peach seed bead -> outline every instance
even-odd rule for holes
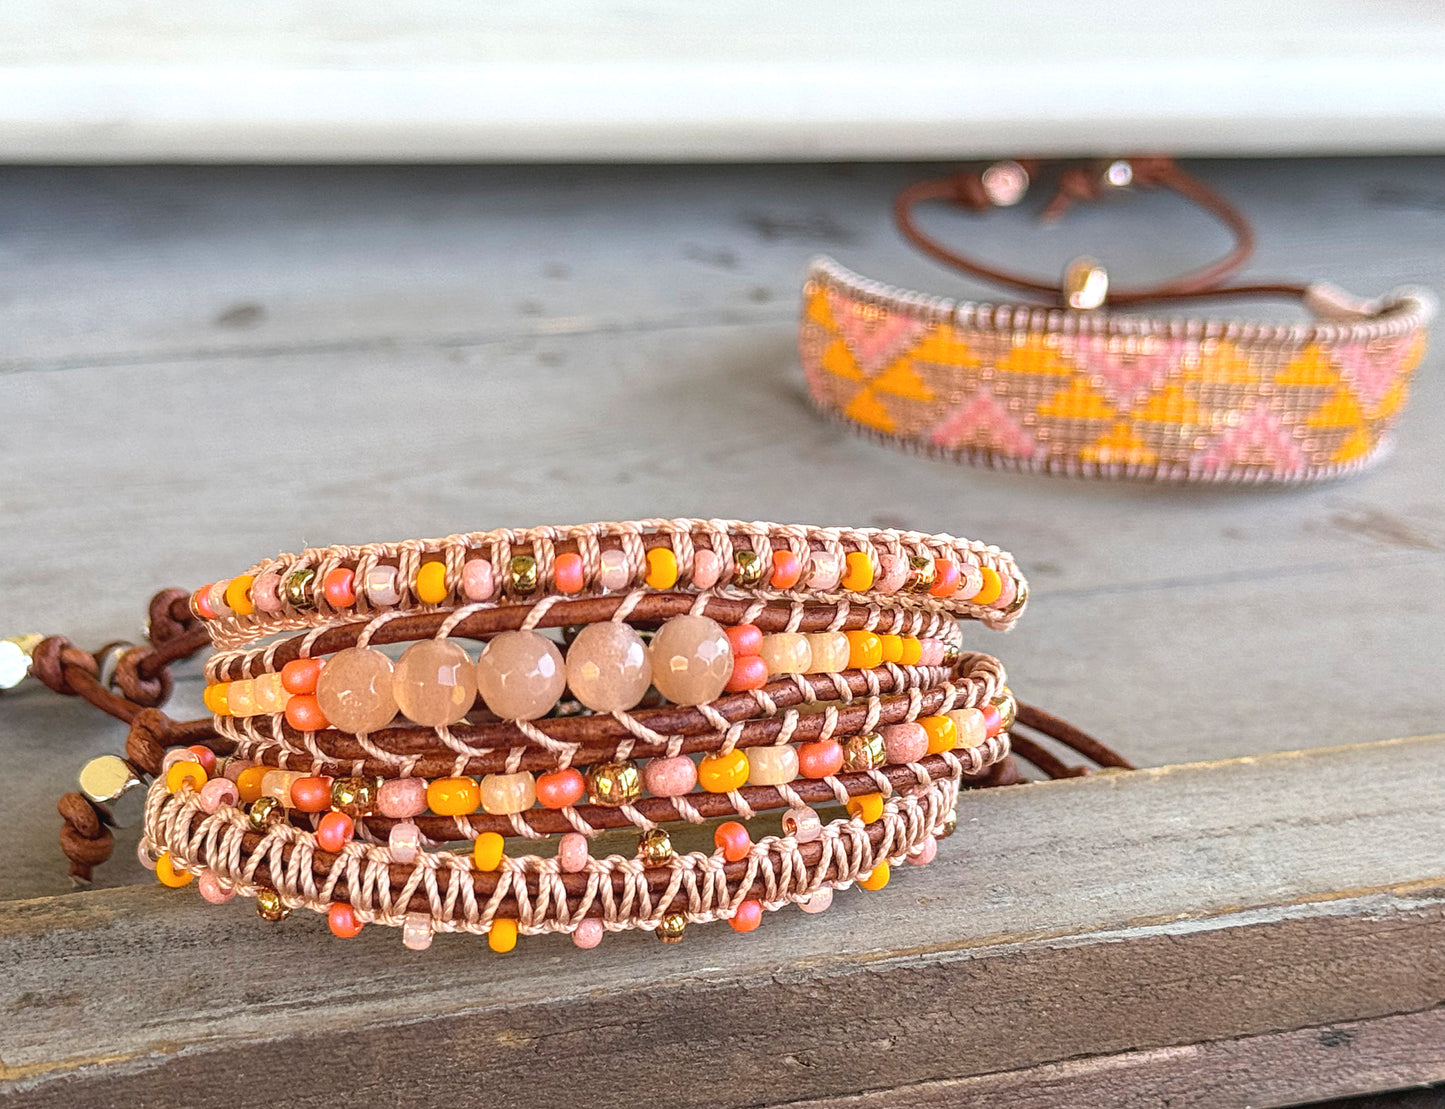
[[[270,769],[262,777],[262,797],[270,797],[288,807],[292,807],[291,787],[295,781],[307,776],[306,772],[280,769]]]
[[[227,699],[230,715],[237,717],[249,717],[257,714],[259,710],[256,705],[253,692],[254,686],[252,680],[242,680],[229,683],[227,694]]]
[[[415,642],[396,661],[392,686],[394,699],[401,712],[415,723],[430,727],[448,726],[462,720],[470,709],[476,696],[476,670],[471,658],[459,644],[445,640],[430,639]]]
[[[597,584],[610,592],[615,593],[627,588],[633,579],[627,568],[627,555],[622,551],[613,548],[605,551],[598,557]]]
[[[473,865],[479,871],[489,872],[499,870],[504,856],[505,840],[503,836],[495,832],[483,832],[478,834],[473,845]]]
[[[427,781],[419,776],[384,780],[377,795],[378,810],[382,816],[394,819],[405,819],[419,815],[426,811],[427,803],[426,789]]]
[[[419,852],[421,844],[421,833],[419,827],[411,821],[403,821],[393,825],[388,834],[388,846],[393,862],[404,865],[412,863]]]
[[[203,702],[206,708],[215,715],[220,716],[230,715],[229,702],[229,683],[216,683],[207,686],[203,694]]]
[[[181,791],[187,785],[198,792],[207,783],[208,777],[201,765],[193,757],[191,761],[177,761],[166,771],[166,786],[169,792],[174,793]]]
[[[477,687],[488,709],[499,717],[510,720],[533,720],[546,715],[556,704],[565,688],[567,677],[562,655],[553,642],[535,631],[507,631],[499,634],[491,640],[476,664]]]
[[[638,633],[628,625],[613,620],[585,626],[569,647],[566,658],[566,681],[573,695],[585,706],[599,712],[626,711],[639,703],[651,685],[652,677],[647,648]]]
[[[902,589],[907,580],[909,571],[909,563],[907,558],[898,555],[886,554],[880,556],[880,575],[874,584],[875,591],[888,594],[896,593]]]
[[[915,849],[907,853],[905,860],[907,864],[917,866],[927,865],[933,861],[937,853],[937,838],[930,835]]]
[[[852,592],[862,592],[871,588],[874,580],[874,572],[867,552],[855,551],[847,554],[845,560],[846,568],[841,580],[842,587]]]
[[[748,768],[748,784],[759,786],[777,786],[792,782],[798,777],[799,764],[797,751],[791,744],[780,744],[750,748],[747,756]]]
[[[581,592],[585,584],[584,564],[581,555],[575,552],[564,552],[556,556],[554,562],[554,579],[558,593],[575,594]]]
[[[219,876],[214,870],[208,867],[203,870],[197,882],[197,889],[203,899],[212,904],[225,904],[237,896],[234,888],[223,885]]]
[[[241,575],[228,582],[225,591],[225,597],[226,603],[237,616],[250,616],[256,610],[250,594],[254,579],[251,575]]]
[[[684,755],[671,757],[655,758],[646,763],[643,773],[644,786],[649,794],[656,797],[675,797],[684,795],[691,791],[697,782],[697,768],[692,759]]]
[[[421,951],[428,949],[431,945],[433,937],[433,928],[428,914],[421,912],[411,912],[406,915],[403,925],[403,945],[410,950]]]
[[[704,790],[714,793],[726,793],[741,788],[748,780],[749,760],[744,751],[736,749],[731,752],[703,757],[698,768],[698,780]]]
[[[675,704],[692,706],[709,703],[721,695],[733,671],[733,652],[728,635],[718,623],[706,617],[688,614],[674,617],[663,623],[654,636],[649,651],[652,682],[663,697]]]
[[[924,730],[928,738],[927,749],[929,754],[940,754],[954,749],[958,744],[958,730],[953,719],[946,715],[932,715],[918,718],[918,723]]]
[[[450,777],[431,780],[427,787],[427,799],[429,808],[439,816],[459,816],[473,814],[480,805],[480,789],[476,780],[469,777]]]
[[[997,571],[989,567],[980,567],[984,583],[980,591],[970,599],[973,604],[984,606],[992,605],[1000,596],[1002,589],[1002,580]]]
[[[315,696],[320,710],[332,726],[342,731],[364,734],[378,730],[389,724],[396,715],[397,707],[393,691],[393,664],[387,656],[375,649],[354,647],[340,651],[325,664],[318,678]]]
[[[280,591],[280,575],[268,572],[257,577],[251,585],[251,600],[257,610],[266,613],[275,613],[281,611],[283,603]]]
[[[813,914],[824,912],[831,907],[833,899],[833,889],[824,888],[815,892],[798,903],[802,911]]]
[[[847,669],[850,655],[850,645],[845,633],[836,631],[809,634],[807,637],[810,649],[810,673],[836,673]]]
[[[945,647],[942,641],[935,638],[929,637],[920,639],[920,664],[927,666],[938,666],[943,662]]]
[[[782,830],[784,835],[793,837],[798,843],[813,842],[821,837],[821,820],[816,811],[808,807],[795,807],[786,811],[782,818]]]
[[[836,553],[831,551],[812,551],[809,570],[806,580],[806,588],[819,592],[831,592],[837,588],[842,577],[843,567],[842,561]]]
[[[423,563],[418,569],[413,588],[416,598],[424,604],[440,604],[446,600],[448,594],[445,563],[437,561]]]
[[[482,810],[491,815],[508,815],[523,812],[533,807],[536,801],[535,780],[530,772],[520,771],[508,774],[489,774],[482,777],[480,785],[480,802]]]
[[[214,813],[223,806],[235,806],[239,800],[239,790],[234,782],[224,777],[210,779],[200,789],[200,806],[206,813]]]
[[[283,712],[291,694],[284,688],[280,673],[273,672],[261,675],[252,681],[252,696],[259,714],[271,714]]]
[[[576,947],[583,949],[592,949],[599,945],[604,935],[605,928],[598,918],[583,918],[576,926],[572,934],[572,939]]]
[[[462,592],[467,601],[478,602],[491,599],[495,591],[495,574],[490,560],[483,558],[474,558],[464,563],[462,571]]]
[[[678,566],[676,556],[672,550],[666,547],[655,547],[646,553],[647,571],[645,578],[646,584],[653,589],[663,590],[671,589],[678,581]]]
[[[960,585],[954,596],[956,600],[969,601],[983,588],[984,580],[980,569],[976,564],[969,562],[964,562],[959,565],[960,573]]]
[[[981,746],[987,740],[987,729],[984,715],[978,708],[965,708],[950,711],[947,716],[954,723],[957,737],[956,747],[969,748]]]
[[[186,870],[176,867],[169,852],[162,852],[156,859],[155,871],[158,879],[162,884],[172,888],[180,888],[186,885],[191,881],[193,876]]]
[[[871,669],[880,666],[882,662],[882,644],[879,636],[866,630],[856,630],[845,633],[850,646],[848,665],[849,669]]]
[[[579,832],[570,832],[564,834],[559,840],[557,848],[557,857],[561,871],[577,874],[586,868],[589,856],[587,839]]]
[[[888,884],[891,874],[890,864],[886,860],[879,862],[873,870],[857,879],[857,883],[860,887],[873,891],[881,890]]]
[[[691,578],[693,586],[701,591],[712,588],[720,578],[722,566],[719,556],[712,549],[702,548],[695,551]]]
[[[928,749],[928,737],[923,727],[914,722],[882,726],[878,730],[884,741],[887,762],[896,765],[915,763],[926,754]]]
[[[758,654],[764,661],[770,675],[785,674],[800,674],[808,672],[811,666],[811,651],[808,638],[805,634],[784,632],[764,636]]]
[[[364,589],[367,600],[372,605],[378,607],[388,607],[398,604],[401,599],[398,583],[398,569],[389,565],[373,566],[367,571],[364,581]]]
[[[488,946],[494,953],[508,953],[515,948],[518,938],[518,926],[515,920],[508,918],[494,918],[488,931]]]

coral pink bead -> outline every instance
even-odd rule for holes
[[[691,579],[693,586],[701,591],[712,588],[720,578],[722,566],[719,556],[710,549],[702,548],[695,551]]]
[[[571,767],[540,774],[535,781],[536,800],[545,808],[557,810],[576,804],[585,793],[585,779],[577,769]]]
[[[1017,596],[1017,585],[1012,576],[1001,574],[1001,589],[998,598],[993,602],[993,606],[1001,609],[1006,608],[1013,603]]]
[[[937,839],[933,836],[928,836],[917,848],[906,855],[905,861],[910,865],[921,866],[931,863],[937,855]]]
[[[322,592],[328,604],[334,608],[339,609],[352,606],[356,601],[355,578],[354,571],[344,568],[335,568],[325,575],[322,582]]]
[[[737,821],[727,821],[717,827],[714,834],[715,845],[722,853],[725,860],[729,862],[739,861],[747,857],[752,847],[751,838],[745,826]]]
[[[187,748],[209,776],[215,773],[216,762],[215,754],[207,746],[196,744]]]
[[[211,584],[200,588],[193,596],[193,606],[203,619],[212,620],[216,619],[217,615],[210,603],[210,596]]]
[[[935,580],[929,591],[930,595],[941,598],[949,597],[957,591],[961,583],[961,575],[957,563],[950,559],[934,559]]]
[[[1001,729],[1001,715],[997,706],[990,704],[981,707],[984,719],[986,734],[991,737],[997,735]]]
[[[755,899],[746,899],[738,905],[729,919],[729,923],[734,930],[740,933],[747,933],[756,930],[762,921],[763,907],[761,902]]]
[[[200,806],[206,813],[213,813],[225,805],[235,805],[239,800],[239,792],[235,782],[225,777],[215,777],[208,780],[201,788],[199,795]]]
[[[954,595],[957,600],[969,600],[982,590],[984,581],[980,567],[970,562],[966,562],[959,565],[960,575],[960,584]]]
[[[725,631],[729,640],[734,657],[757,656],[760,652],[763,641],[763,632],[754,624],[740,624],[727,627]]]
[[[843,559],[832,551],[812,551],[806,583],[808,589],[820,592],[830,592],[836,590],[841,580],[844,568]]]
[[[680,755],[668,758],[655,758],[646,764],[643,773],[643,781],[648,793],[656,797],[673,797],[685,795],[693,789],[697,781],[696,764],[688,756]]]
[[[822,913],[831,907],[833,899],[833,891],[829,889],[820,889],[798,904],[804,912],[813,913]]]
[[[337,854],[354,837],[354,820],[346,814],[339,812],[329,812],[321,819],[315,834],[316,842],[322,850]]]
[[[282,687],[288,692],[294,695],[307,695],[315,693],[318,678],[324,665],[321,659],[311,658],[299,658],[286,663],[282,668],[280,673]]]
[[[409,821],[404,821],[393,825],[388,835],[388,845],[393,861],[399,864],[406,865],[414,861],[420,849],[421,843],[421,832],[417,825]]]
[[[564,594],[574,594],[580,592],[585,584],[583,559],[580,555],[574,552],[566,552],[557,555],[554,564],[554,578],[557,591]]]
[[[934,638],[925,638],[920,640],[920,664],[927,666],[938,666],[943,662],[945,646],[941,640]]]
[[[618,549],[607,549],[600,553],[599,561],[598,584],[604,589],[610,591],[620,591],[626,589],[632,580],[625,553]]]
[[[773,564],[771,578],[771,584],[774,588],[783,590],[790,589],[797,585],[802,576],[804,567],[801,559],[792,550],[778,550],[773,553],[772,560]]]
[[[558,842],[557,857],[560,868],[565,872],[576,873],[585,869],[589,858],[588,841],[581,833],[570,832],[564,834]]]
[[[916,762],[926,754],[928,745],[927,734],[923,727],[915,722],[882,726],[878,730],[884,741],[887,762],[896,765]]]
[[[838,773],[843,764],[844,753],[838,741],[829,739],[801,744],[798,748],[800,773],[805,777],[812,779],[821,779]]]
[[[205,868],[200,875],[197,884],[198,891],[203,899],[212,904],[225,904],[234,898],[236,894],[234,889],[223,884],[216,872],[210,868]]]
[[[377,794],[378,811],[385,817],[404,820],[422,814],[427,807],[426,780],[417,776],[385,780]]]
[[[603,937],[605,930],[601,921],[595,918],[585,918],[577,924],[572,934],[573,943],[580,949],[592,949],[599,945]]]
[[[490,560],[477,558],[467,561],[463,566],[461,583],[462,593],[468,601],[479,602],[491,599],[495,591],[495,576]]]
[[[419,951],[428,949],[431,945],[433,937],[433,927],[427,914],[419,912],[411,912],[405,917],[403,925],[403,945],[411,950]]]
[[[909,564],[905,557],[894,555],[880,555],[881,571],[873,586],[875,591],[890,594],[895,593],[902,589],[908,578]]]
[[[763,688],[768,683],[768,666],[766,661],[758,655],[735,656],[732,673],[725,687],[726,692],[738,692]]]
[[[251,586],[251,599],[256,609],[265,613],[276,613],[282,610],[283,603],[280,593],[281,578],[277,573],[266,573],[256,577]]]
[[[327,913],[328,925],[331,932],[339,938],[348,939],[353,938],[363,929],[363,923],[357,919],[354,909],[351,905],[343,902],[334,902],[329,905]]]
[[[306,812],[324,812],[330,807],[332,778],[324,776],[312,775],[298,778],[290,783],[290,805],[299,811]]]

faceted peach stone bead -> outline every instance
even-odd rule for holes
[[[628,625],[612,621],[587,625],[568,648],[566,663],[567,686],[581,703],[597,712],[625,711],[635,706],[646,693],[653,680],[646,647],[637,632]]]
[[[825,632],[811,634],[807,636],[811,653],[810,673],[835,673],[848,669],[850,650],[850,644],[846,634],[842,632]]]
[[[482,777],[480,785],[481,807],[487,813],[494,815],[507,815],[525,811],[533,806],[536,800],[535,781],[531,772],[522,771],[510,774],[489,774]]]
[[[811,651],[807,634],[783,632],[764,636],[758,653],[766,664],[770,675],[781,674],[801,674],[809,671],[811,664]]]
[[[753,747],[748,750],[748,784],[760,786],[775,786],[790,783],[798,777],[799,765],[797,750],[790,744]]]
[[[974,708],[955,709],[946,714],[953,721],[957,730],[959,747],[976,747],[982,745],[987,737],[987,723],[981,710]]]
[[[477,687],[488,708],[499,717],[512,720],[532,720],[546,715],[556,704],[566,684],[566,674],[561,653],[552,641],[534,631],[507,631],[499,634],[491,640],[476,664]]]
[[[476,670],[469,655],[460,645],[449,641],[432,639],[415,643],[404,652],[396,663],[393,681],[393,693],[398,707],[407,718],[423,726],[438,727],[454,724],[464,718],[476,697]]]
[[[699,705],[713,701],[721,694],[732,673],[733,655],[728,635],[718,623],[706,617],[695,615],[679,615],[667,621],[658,629],[649,650],[653,684],[666,699],[678,705]]]
[[[324,666],[318,678],[316,696],[319,707],[330,724],[341,731],[364,734],[384,728],[396,716],[397,707],[393,692],[393,667],[390,659],[379,651],[369,648],[349,648],[336,654]]]

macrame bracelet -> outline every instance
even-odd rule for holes
[[[857,276],[826,257],[813,262],[804,287],[799,351],[810,394],[821,412],[894,445],[991,466],[1062,474],[1214,482],[1290,482],[1326,478],[1357,471],[1383,455],[1407,396],[1410,375],[1422,357],[1434,300],[1425,290],[1404,288],[1367,303],[1323,284],[1224,285],[1254,247],[1248,221],[1226,202],[1165,158],[1113,162],[1096,173],[1075,166],[1062,174],[1059,193],[1044,215],[1057,216],[1071,203],[1128,183],[1170,188],[1220,217],[1235,234],[1235,248],[1214,264],[1151,288],[1110,290],[1107,272],[1090,258],[1074,261],[1059,286],[992,267],[941,245],[918,226],[911,213],[919,202],[945,199],[972,211],[1017,203],[1039,166],[1010,163],[908,187],[894,209],[904,236],[928,254],[975,276],[1054,301],[1055,307],[977,304],[900,290]],[[1319,321],[1310,325],[1269,325],[1240,321],[1117,315],[1104,309],[1163,301],[1252,295],[1297,296]]]
[[[168,887],[196,883],[209,902],[252,896],[262,917],[277,921],[300,906],[324,913],[337,936],[352,937],[368,922],[400,926],[407,947],[425,948],[436,931],[484,932],[494,950],[510,950],[519,935],[563,931],[588,948],[607,931],[641,928],[675,941],[687,924],[726,918],[739,932],[755,929],[763,913],[795,903],[816,912],[847,886],[882,889],[897,862],[927,863],[953,825],[959,786],[1018,780],[1008,753],[1018,714],[1104,765],[1129,764],[1064,723],[1016,704],[996,659],[964,649],[959,616],[1007,627],[1022,609],[1028,588],[1006,553],[944,536],[697,521],[651,521],[318,550],[278,559],[188,595],[170,591],[152,602],[152,647],[89,655],[54,637],[35,646],[32,671],[55,690],[79,694],[132,724],[125,757],[102,756],[82,774],[83,795],[66,795],[62,842],[80,876],[109,852],[112,803],[147,779],[140,857]],[[221,648],[206,662],[208,720],[176,723],[155,709],[169,689],[168,667],[206,639]],[[711,852],[673,848],[678,829],[717,820]],[[589,839],[625,827],[637,834],[635,852],[593,854]],[[1037,764],[1058,776],[1077,772],[1024,736]],[[465,584],[488,565],[494,589],[478,600]],[[355,590],[386,567],[389,590]],[[612,550],[622,552],[622,574],[603,576]],[[509,849],[513,841],[544,844],[537,854]],[[281,603],[269,606],[267,575],[274,575]],[[306,590],[285,584],[304,571]]]

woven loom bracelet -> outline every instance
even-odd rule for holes
[[[1002,162],[979,174],[922,182],[900,193],[895,209],[900,230],[932,257],[980,278],[1053,301],[1055,307],[965,302],[901,290],[858,276],[825,257],[812,262],[803,291],[800,356],[809,392],[820,412],[890,444],[989,466],[1062,474],[1211,482],[1295,482],[1348,474],[1382,457],[1407,397],[1409,380],[1423,353],[1434,301],[1423,289],[1401,289],[1368,303],[1323,284],[1224,285],[1221,280],[1247,260],[1254,241],[1247,221],[1226,202],[1166,159],[1137,159],[1066,171],[1046,216],[1129,182],[1171,188],[1221,218],[1236,233],[1236,249],[1209,267],[1148,289],[1110,290],[1108,273],[1092,259],[1075,260],[1058,286],[994,268],[942,245],[920,228],[911,213],[920,201],[943,200],[974,210],[1017,203],[1037,167]],[[1199,298],[1257,295],[1299,298],[1319,322],[1295,325],[1116,314],[1106,308]]]

